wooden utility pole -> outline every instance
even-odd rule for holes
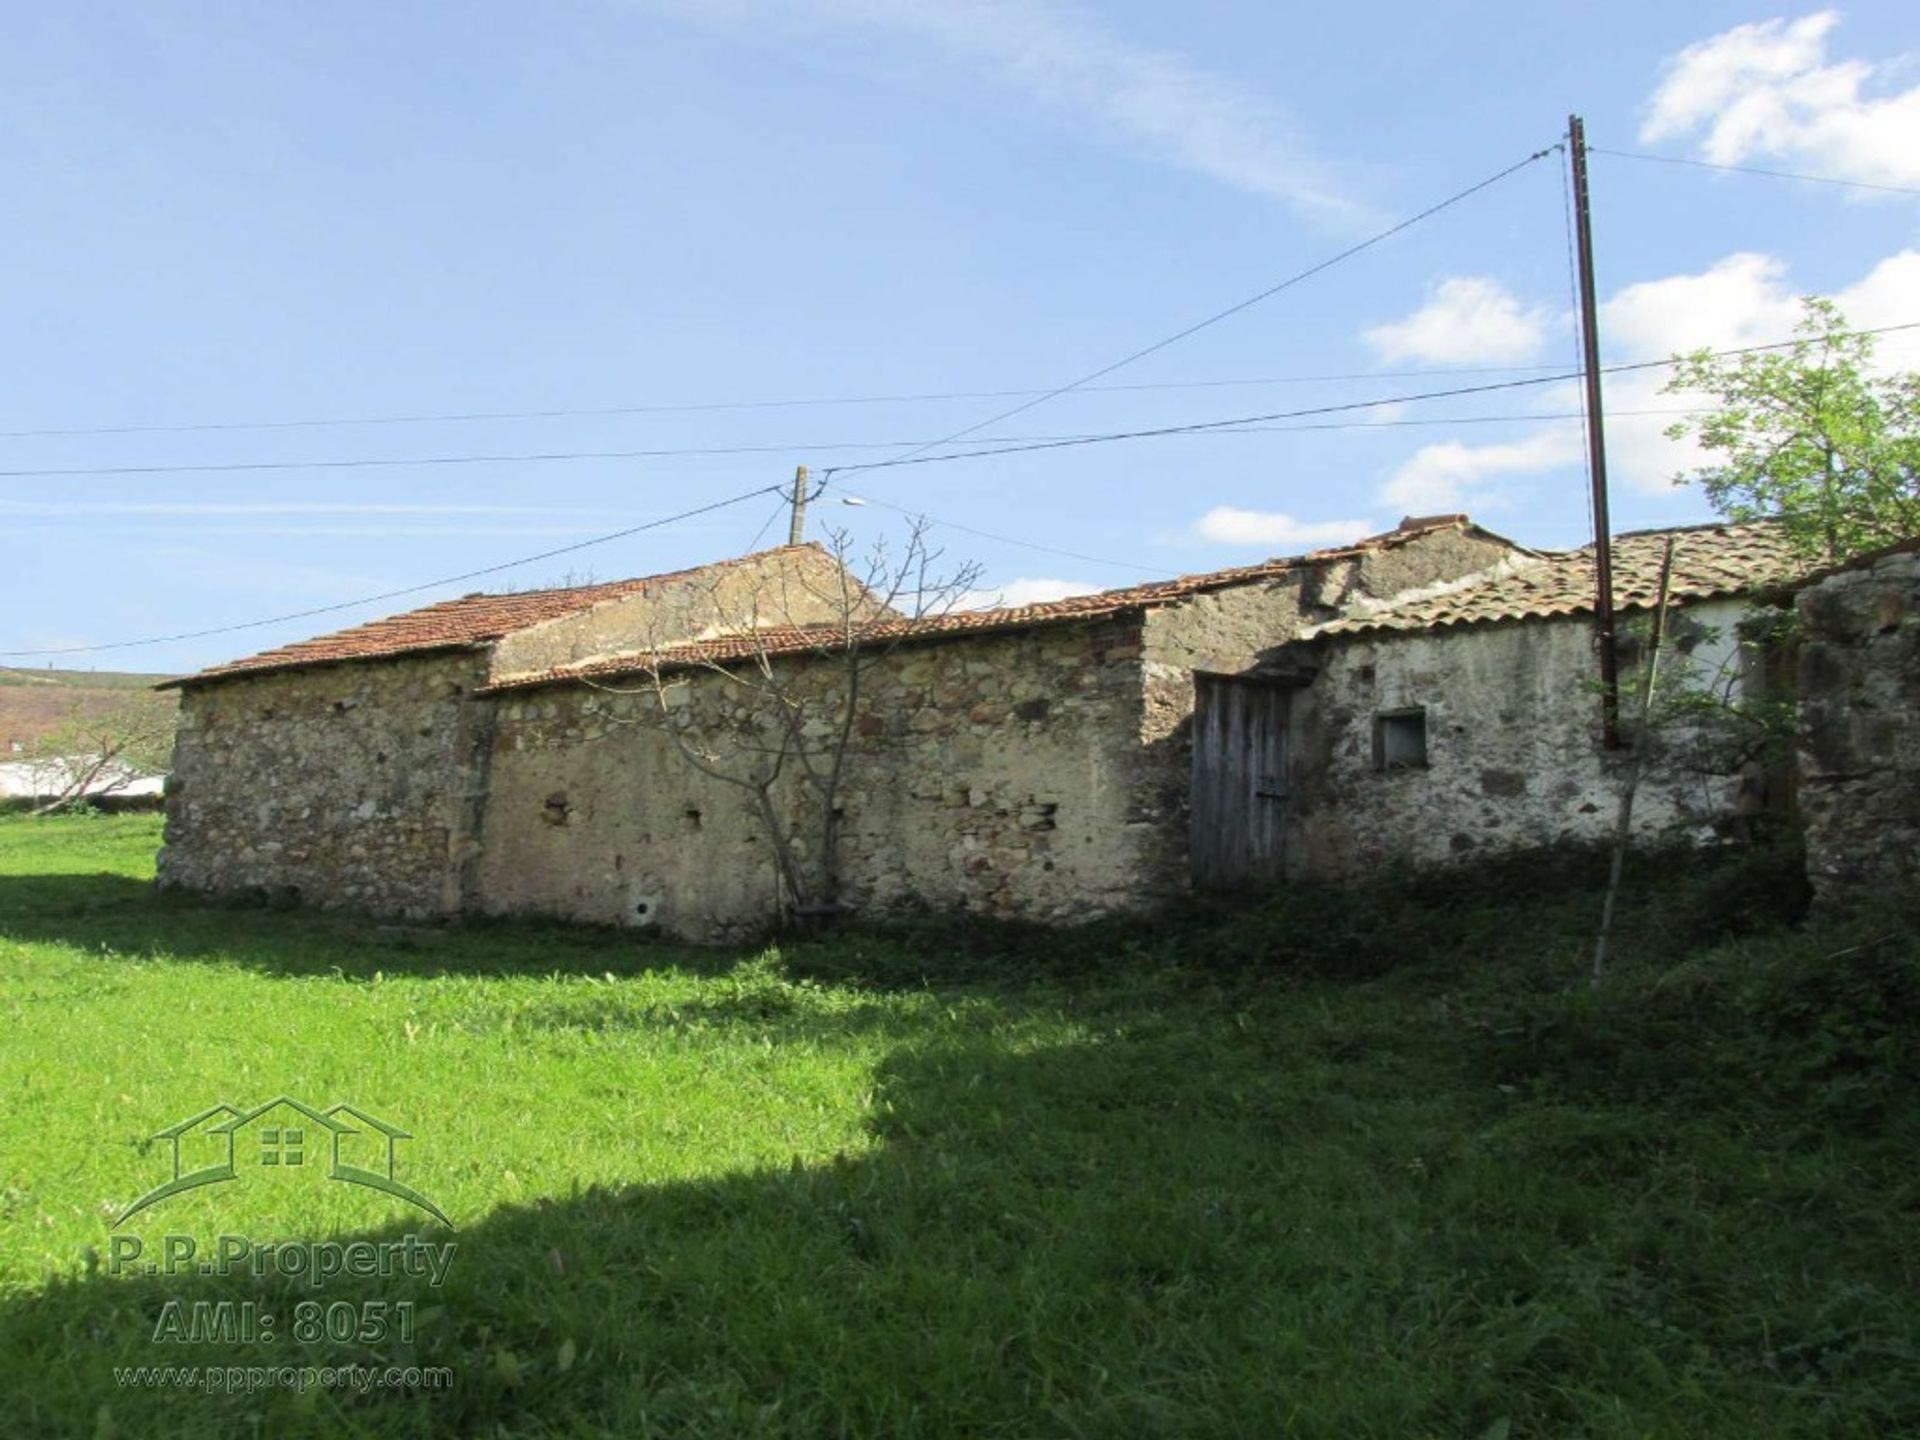
[[[1603,745],[1610,750],[1620,748],[1618,675],[1609,509],[1591,225],[1591,211],[1584,126],[1581,116],[1570,115],[1568,137],[1573,196],[1594,533],[1595,579],[1594,609],[1602,696]]]
[[[808,470],[805,465],[796,467],[791,494],[789,545],[800,545],[803,541],[807,498]]]

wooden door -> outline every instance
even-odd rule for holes
[[[1192,879],[1199,888],[1228,888],[1280,879],[1287,787],[1287,728],[1289,689],[1269,682],[1197,673],[1193,728],[1190,850]]]

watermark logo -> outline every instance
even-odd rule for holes
[[[324,1169],[324,1178],[379,1191],[411,1204],[452,1230],[452,1223],[434,1202],[396,1177],[396,1144],[414,1138],[410,1133],[355,1106],[341,1102],[322,1111],[284,1095],[247,1109],[222,1102],[164,1129],[150,1138],[170,1142],[173,1176],[139,1197],[112,1224],[115,1229],[150,1206],[200,1187],[237,1180],[254,1167]]]

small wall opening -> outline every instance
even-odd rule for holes
[[[1373,743],[1375,769],[1381,771],[1424,769],[1428,767],[1427,720],[1425,708],[1410,708],[1379,713],[1375,716]]]

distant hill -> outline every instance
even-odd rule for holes
[[[136,689],[147,688],[171,677],[166,674],[83,670],[12,668],[0,664],[0,687],[15,686],[62,686],[80,689]]]
[[[0,762],[20,746],[25,746],[58,728],[78,710],[89,713],[111,708],[132,693],[147,692],[167,675],[130,672],[6,668],[0,665]],[[175,692],[160,692],[165,703],[173,705]]]

